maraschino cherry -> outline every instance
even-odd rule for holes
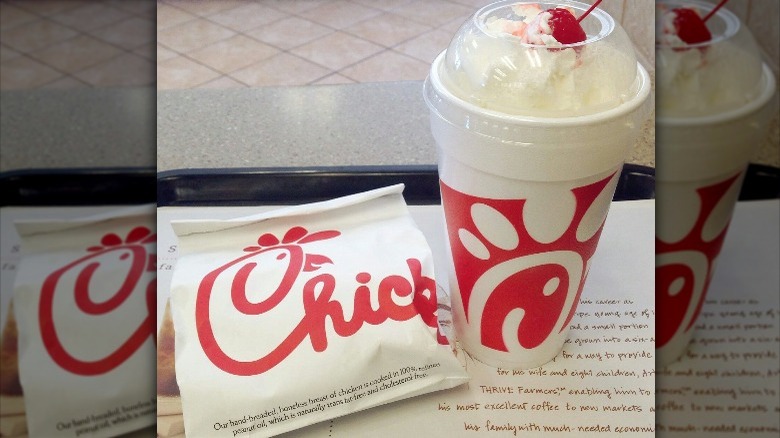
[[[547,11],[551,14],[549,22],[553,37],[562,44],[570,44],[582,42],[586,39],[586,34],[574,16],[569,10],[561,8],[554,8]]]
[[[590,8],[577,19],[570,10],[563,8],[554,8],[547,11],[552,15],[549,21],[553,37],[559,42],[563,44],[572,44],[582,42],[586,40],[586,34],[580,24],[581,20],[585,18],[602,0],[596,0]]]

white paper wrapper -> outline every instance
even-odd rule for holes
[[[15,225],[22,240],[22,255],[14,286],[14,312],[18,328],[19,375],[23,391],[29,436],[54,437],[114,437],[155,423],[154,359],[155,355],[154,316],[156,293],[156,243],[154,206],[141,206],[77,220],[20,222]]]
[[[187,437],[271,436],[311,424],[416,395],[453,387],[469,380],[438,328],[436,313],[436,290],[431,252],[421,232],[416,227],[401,196],[403,186],[399,185],[319,203],[281,209],[256,216],[226,221],[183,221],[171,223],[179,239],[179,255],[171,285],[171,307],[175,331],[175,364],[181,396]]]

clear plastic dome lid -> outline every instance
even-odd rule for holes
[[[724,7],[711,14],[715,4],[693,0],[664,0],[657,2],[656,15],[656,36],[657,110],[659,118],[704,116],[728,112],[739,108],[755,99],[764,87],[762,56],[759,47],[750,32],[737,17]],[[697,14],[692,19],[689,14]]]
[[[561,26],[551,10],[565,8],[578,20],[590,8],[589,4],[563,0],[556,2],[530,2],[502,1],[488,5],[476,12],[459,30],[450,43],[443,61],[438,67],[438,76],[450,92],[462,100],[485,109],[511,115],[541,117],[571,117],[597,113],[616,107],[635,96],[641,86],[634,47],[623,29],[605,11],[595,8],[578,23],[585,33],[571,42],[571,35],[560,35]]]

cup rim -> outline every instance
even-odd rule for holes
[[[577,116],[555,117],[541,117],[522,115],[513,115],[483,108],[458,97],[443,87],[441,79],[438,73],[440,65],[446,55],[446,48],[434,59],[424,86],[432,86],[435,92],[442,98],[468,112],[495,122],[517,125],[532,125],[536,127],[573,127],[608,121],[630,114],[647,102],[651,89],[649,73],[637,60],[637,76],[635,80],[639,82],[635,93],[621,105],[597,113]],[[446,120],[448,120],[429,99],[428,93],[424,92],[424,99],[430,109]]]

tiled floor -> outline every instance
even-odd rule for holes
[[[306,85],[425,79],[431,60],[444,48],[459,25],[477,8],[491,0],[316,0],[202,1],[166,0],[157,3],[157,89],[253,87],[272,85]]]
[[[157,89],[254,87],[265,86],[333,84],[424,79],[432,59],[444,49],[459,26],[474,10],[494,0],[160,0],[0,0],[2,27],[0,34],[1,89],[150,85],[156,79]],[[633,11],[629,0],[604,0],[602,6],[622,21],[627,15],[645,19],[652,11]]]
[[[1,0],[0,8],[0,89],[64,88],[150,85],[154,83],[154,39],[155,3],[147,0],[114,0],[110,1],[80,0]]]

